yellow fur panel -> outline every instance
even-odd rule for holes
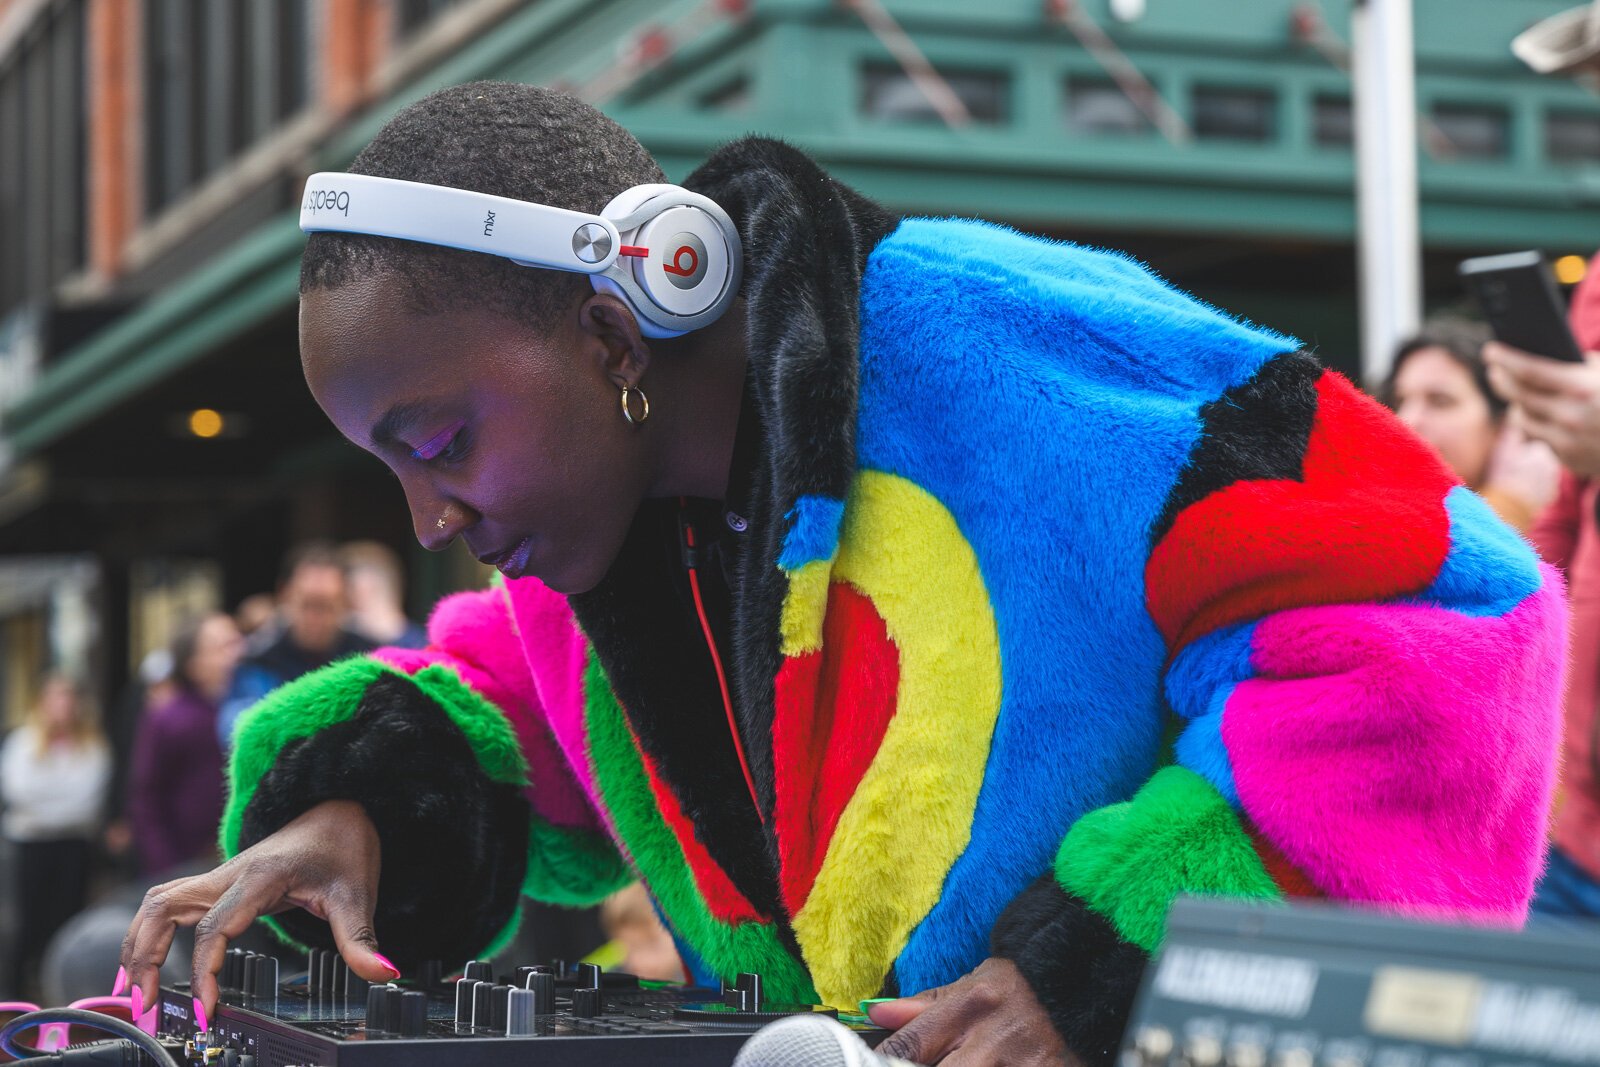
[[[894,714],[875,757],[842,814],[806,903],[794,917],[793,927],[823,1003],[845,1007],[877,995],[884,977],[916,926],[938,900],[946,874],[966,847],[1002,696],[998,633],[991,605],[974,553],[947,509],[924,489],[898,476],[866,470],[857,476],[847,504],[833,575],[871,599],[900,655],[900,679]]]
[[[821,647],[823,622],[825,617],[832,560],[815,560],[788,574],[789,588],[783,604],[780,627],[783,655],[791,657],[806,654]]]

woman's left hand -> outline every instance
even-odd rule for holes
[[[880,1054],[925,1065],[944,1064],[953,1067],[982,1067],[986,1065],[1078,1065],[1082,1063],[1067,1048],[1017,966],[1008,960],[989,958],[969,974],[951,984],[926,991],[914,996],[871,1006],[870,1017],[874,1023],[896,1031],[876,1049]]]

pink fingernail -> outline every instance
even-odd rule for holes
[[[208,1021],[202,1001],[198,997],[193,999],[193,1006],[196,1024],[201,1033],[209,1030]]]
[[[127,975],[125,967],[119,967],[111,995],[116,996],[121,995],[126,988],[127,984]]]
[[[136,1023],[142,1013],[141,1009],[142,1005],[142,991],[140,986],[136,984],[132,987],[131,994],[131,1014]]]
[[[392,977],[397,979],[402,976],[400,970],[387,958],[381,954],[374,952],[373,955],[392,973]]]

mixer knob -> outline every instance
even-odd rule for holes
[[[393,984],[389,984],[384,987],[385,1005],[384,1009],[385,1029],[391,1032],[398,1032],[401,1023],[403,1002],[405,991]]]
[[[479,981],[492,980],[492,965],[487,961],[472,960],[464,967],[463,978]]]
[[[463,977],[455,982],[455,1006],[454,1021],[457,1026],[471,1026],[473,1000],[473,992],[478,980],[473,978]]]
[[[602,989],[602,969],[599,965],[591,963],[579,963],[577,969],[577,987],[588,989]]]
[[[489,1026],[493,1031],[502,1032],[506,1029],[509,993],[513,990],[512,986],[503,984],[491,986],[491,1006]]]
[[[368,1035],[383,1033],[388,1029],[387,1016],[387,987],[383,985],[371,985],[367,991],[365,1018],[365,1028]]]
[[[473,988],[471,1025],[476,1029],[483,1029],[487,1030],[490,1026],[492,1017],[492,992],[494,984],[488,981],[478,981]]]
[[[323,952],[319,961],[318,976],[318,992],[325,997],[335,991],[334,976],[336,965],[341,959],[337,952],[329,950]]]
[[[346,968],[344,985],[342,992],[344,998],[349,1001],[358,1001],[365,997],[370,986],[368,982],[353,971]]]
[[[1173,1049],[1174,1041],[1172,1033],[1163,1027],[1151,1025],[1140,1028],[1135,1036],[1134,1047],[1144,1067],[1160,1067],[1165,1064]]]
[[[397,1029],[401,1035],[409,1037],[422,1037],[426,1031],[428,995],[421,991],[409,991],[401,993],[400,1002],[399,1021]]]
[[[224,963],[219,981],[221,987],[225,990],[238,990],[242,982],[242,963],[244,950],[237,948],[230,948],[225,955]]]
[[[538,969],[533,966],[524,965],[516,967],[515,974],[514,985],[520,988],[527,988],[527,979],[532,974],[537,973]]]
[[[509,991],[507,1002],[507,1017],[505,1031],[507,1037],[530,1036],[535,1033],[535,992],[527,988],[514,988]]]
[[[277,996],[279,980],[279,963],[275,957],[262,954],[250,961],[250,969],[254,975],[253,982],[249,983],[253,990],[253,995],[259,998],[273,998]]]
[[[239,989],[247,997],[255,994],[255,969],[252,962],[257,958],[257,953],[250,951],[246,951],[241,958],[240,966],[241,970]]]
[[[442,985],[444,981],[444,974],[442,961],[431,959],[423,962],[414,975],[414,980],[417,988],[425,991],[433,989]]]
[[[527,980],[527,988],[534,995],[533,1008],[534,1015],[549,1015],[554,1013],[555,976],[547,971],[533,973]]]
[[[580,1018],[593,1018],[602,1014],[604,1009],[602,991],[596,988],[579,988],[574,990],[572,1002],[574,1015]]]

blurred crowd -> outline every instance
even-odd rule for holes
[[[283,561],[276,591],[247,597],[231,613],[215,612],[187,620],[167,646],[147,655],[134,685],[119,700],[108,732],[80,681],[59,673],[42,678],[37,699],[0,745],[0,836],[11,857],[0,903],[11,902],[0,999],[30,997],[56,1003],[97,991],[78,983],[70,964],[51,969],[52,941],[64,938],[94,895],[122,902],[103,922],[84,922],[86,953],[94,958],[81,981],[102,984],[114,970],[116,943],[91,931],[119,932],[147,886],[215,865],[227,750],[238,716],[272,689],[338,658],[380,646],[422,647],[427,633],[404,612],[404,577],[396,553],[378,542],[297,545]],[[1438,319],[1399,346],[1380,396],[1509,525],[1566,574],[1574,608],[1573,678],[1600,677],[1600,313],[1600,256],[1571,304],[1571,327],[1589,363],[1556,363],[1494,343],[1483,325],[1461,319]],[[1565,786],[1558,808],[1551,861],[1533,907],[1544,916],[1600,917],[1600,784],[1593,685],[1577,685],[1568,696]],[[584,928],[556,916],[555,927],[593,930],[598,959],[652,978],[680,979],[682,964],[642,890],[635,885],[606,903]]]
[[[406,614],[404,576],[397,553],[377,541],[338,544],[315,542],[295,546],[282,561],[276,590],[248,596],[231,611],[200,614],[182,623],[168,644],[149,653],[105,724],[80,680],[56,673],[42,679],[35,702],[0,744],[0,838],[11,859],[0,867],[0,983],[0,1001],[23,999],[50,1005],[108,991],[122,932],[147,887],[216,865],[227,753],[237,717],[271,689],[344,656],[380,647],[423,647],[426,630]],[[609,960],[649,977],[682,978],[675,948],[638,888],[621,893],[546,953],[571,958],[609,942]],[[573,927],[570,915],[543,923]]]

